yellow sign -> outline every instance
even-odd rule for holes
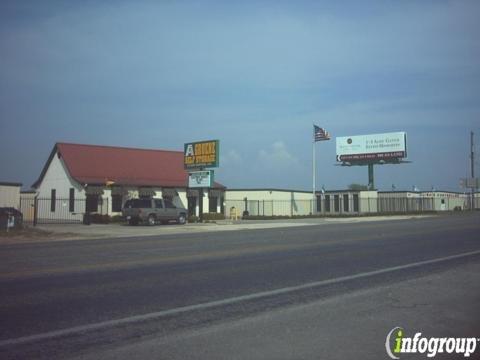
[[[209,141],[204,141],[200,142],[188,143],[184,144],[184,167],[187,169],[197,168],[214,167],[219,167],[219,140],[211,140]]]

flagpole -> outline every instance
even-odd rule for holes
[[[315,200],[316,177],[316,173],[315,148],[315,129],[312,138],[312,190],[313,200]]]

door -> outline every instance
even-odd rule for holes
[[[99,195],[97,194],[87,194],[86,197],[86,212],[89,213],[94,212],[98,212],[98,205]]]
[[[158,221],[162,221],[165,220],[165,211],[163,201],[162,199],[154,199],[154,203],[156,216]]]
[[[441,203],[440,208],[441,211],[445,211],[446,209],[445,199],[441,199]]]
[[[196,214],[197,198],[192,196],[193,197],[188,197],[188,215],[191,216],[195,216]]]
[[[177,209],[175,205],[173,204],[172,200],[168,199],[164,199],[165,213],[166,218],[169,220],[176,220],[177,218]]]

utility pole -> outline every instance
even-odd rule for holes
[[[475,210],[475,200],[476,182],[474,168],[474,133],[475,132],[471,131],[471,156],[470,154],[471,162],[471,178],[475,185],[471,187],[471,211]]]

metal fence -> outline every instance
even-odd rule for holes
[[[246,213],[251,216],[291,216],[326,215],[342,215],[402,213],[441,211],[466,210],[470,208],[468,201],[463,198],[446,198],[442,199],[438,198],[416,197],[409,198],[397,197],[359,197],[358,195],[334,194],[320,197],[316,200],[254,200],[250,199],[236,200],[225,200],[225,216],[229,218],[232,207],[234,207],[239,215]]]
[[[467,197],[447,197],[443,198],[383,196],[375,197],[361,197],[356,194],[330,194],[319,197],[315,200],[259,200],[253,199],[231,200],[225,200],[224,215],[230,217],[232,206],[241,217],[245,211],[251,216],[313,216],[346,215],[403,213],[439,211],[467,210],[471,208],[471,199]],[[46,198],[22,197],[20,201],[20,210],[23,214],[24,222],[28,224],[75,223],[82,223],[85,212],[101,214],[112,214],[112,199],[99,197],[79,199],[58,198],[54,199]],[[475,198],[475,208],[480,208],[480,198]]]
[[[86,199],[42,198],[20,198],[20,211],[22,211],[24,223],[36,225],[37,224],[45,224],[60,223],[64,224],[73,223],[81,223],[87,208],[91,213],[108,214],[111,205],[108,198],[101,198],[95,199],[94,205]]]

